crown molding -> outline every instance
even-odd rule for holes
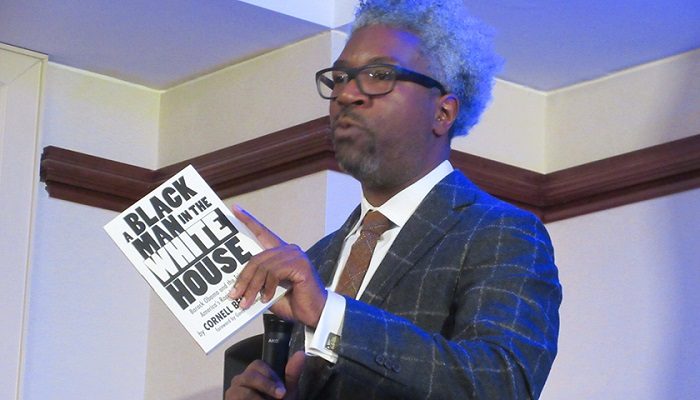
[[[148,169],[52,146],[45,147],[41,158],[40,177],[51,197],[121,212],[188,164],[192,164],[220,197],[227,198],[267,187],[316,172],[327,170],[341,171],[334,158],[328,116],[318,119],[155,170]],[[450,161],[487,192],[536,213],[544,222],[551,222],[700,187],[700,134],[690,137],[547,174],[542,174],[455,150],[451,152]]]

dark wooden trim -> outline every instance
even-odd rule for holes
[[[545,222],[551,222],[700,187],[700,135],[693,136],[547,174],[542,174],[455,151],[452,152],[451,160],[456,167],[462,170],[476,183],[490,193],[534,212]]]
[[[154,171],[148,169],[51,146],[44,148],[41,159],[40,172],[40,180],[46,183],[46,188],[50,196],[79,203],[107,209],[121,211],[140,198],[154,188]]]
[[[545,196],[542,206],[546,221],[554,221],[650,199],[700,187],[700,134],[690,137],[662,144],[547,174],[542,189]]]
[[[292,179],[327,169],[339,170],[335,160],[329,133],[329,118],[324,117],[216,151],[166,167],[156,171],[157,183],[159,184],[187,165],[192,164],[220,197],[225,198],[260,189]]]
[[[309,174],[325,170],[340,170],[335,161],[329,134],[329,119],[324,117],[156,170],[152,170],[51,146],[45,148],[41,158],[40,175],[51,197],[117,211],[123,210],[187,164],[193,164],[204,178],[223,199],[266,187]],[[452,150],[451,160],[455,167],[462,170],[478,185],[494,195],[534,212],[546,222],[550,222],[700,187],[700,134],[690,137],[547,174],[542,174],[461,152]]]
[[[491,194],[495,196],[533,212],[543,219],[540,207],[542,200],[541,188],[545,175],[463,152],[452,150],[450,160],[454,167],[462,171],[476,184]]]

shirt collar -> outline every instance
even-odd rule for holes
[[[404,225],[433,187],[454,170],[450,162],[446,159],[434,169],[414,183],[404,189],[395,195],[379,207],[373,207],[366,199],[363,194],[361,201],[361,213],[359,221],[353,229],[351,233],[355,231],[368,211],[375,210],[379,211],[391,221],[394,227],[400,228]]]

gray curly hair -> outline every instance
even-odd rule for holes
[[[469,15],[462,0],[361,0],[356,12],[352,33],[363,27],[373,25],[384,25],[408,31],[416,35],[421,41],[422,53],[431,60],[430,73],[452,93],[457,97],[460,103],[460,111],[450,131],[450,137],[467,134],[471,128],[475,125],[490,99],[494,75],[503,63],[493,50],[491,29],[480,21]]]

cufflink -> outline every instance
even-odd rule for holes
[[[326,349],[331,351],[337,353],[340,343],[340,336],[333,333],[329,333],[325,346]]]

